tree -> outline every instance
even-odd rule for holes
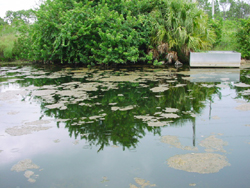
[[[163,44],[167,44],[169,51],[173,50],[178,52],[178,56],[182,56],[182,61],[188,61],[184,58],[187,58],[190,51],[206,50],[210,48],[214,39],[214,33],[210,29],[208,22],[208,18],[201,9],[198,9],[194,3],[189,3],[183,0],[176,1],[162,1],[154,11],[150,15],[153,19],[154,26],[152,36],[152,43],[156,46]]]
[[[208,14],[209,18],[212,18],[212,6],[211,1],[207,0],[197,0],[198,4],[198,7]],[[214,15],[215,13],[214,17],[219,17],[221,16],[220,7],[219,7],[220,5],[218,0],[214,0]]]
[[[220,0],[220,4],[219,2],[221,9],[222,7],[223,15],[224,21],[226,17],[226,12],[230,9],[231,3],[227,0]]]
[[[4,20],[10,24],[11,24],[15,21],[20,20],[18,21],[22,20],[24,23],[28,24],[34,22],[36,20],[35,11],[31,9],[27,10],[11,11],[10,10],[6,12],[6,16],[5,16]]]
[[[250,16],[250,3],[249,1],[247,2],[242,1],[238,0],[229,0],[230,4],[230,8],[229,11],[226,12],[226,17],[229,19],[243,18],[244,19]]]
[[[152,55],[147,53],[147,49],[154,48],[163,42],[169,44],[169,49],[173,49],[181,53],[186,56],[190,50],[196,50],[207,49],[212,43],[212,32],[208,29],[207,17],[202,10],[198,9],[194,3],[187,2],[186,0],[171,1],[167,0],[132,0],[128,1],[122,0],[107,0],[97,1],[77,0],[46,0],[40,7],[36,13],[37,21],[30,27],[29,36],[23,33],[24,55],[31,60],[41,60],[47,62],[51,61],[54,62],[68,63],[105,64],[133,63],[141,61],[152,60]]]

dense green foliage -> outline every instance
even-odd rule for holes
[[[213,29],[215,33],[216,38],[215,39],[214,44],[213,42],[213,47],[220,45],[220,44],[222,40],[223,30],[222,32],[223,27],[223,23],[222,19],[210,19],[210,22],[211,26]]]
[[[244,19],[241,20],[241,25],[238,29],[237,36],[237,45],[238,49],[241,53],[242,57],[245,58],[250,59],[250,18],[246,20]]]
[[[86,4],[74,2],[72,4],[73,9],[69,10],[64,10],[66,1],[52,1],[54,2],[47,1],[37,13],[38,21],[32,26],[32,49],[29,49],[29,59],[48,61],[58,61],[71,63],[72,62],[77,62],[90,63],[95,62],[99,64],[104,63],[124,63],[127,61],[137,62],[140,57],[145,57],[145,54],[139,49],[149,43],[149,38],[148,33],[146,33],[143,26],[144,22],[143,18],[131,16],[131,12],[126,9],[122,15],[117,11],[110,9],[107,3],[97,4],[95,7],[93,2],[86,3]]]
[[[30,23],[35,21],[35,11],[31,9],[27,10],[13,11],[7,11],[4,19],[0,18],[0,60],[5,61],[9,61],[15,59],[20,59],[20,53],[22,46],[18,51],[18,46],[17,42],[18,36],[21,33],[26,33],[27,29],[28,28]]]
[[[242,53],[242,57],[247,58],[246,53],[250,49],[246,48],[241,45],[241,47],[237,47],[239,43],[238,41],[247,36],[241,36],[243,33],[238,30],[239,26],[239,19],[247,19],[250,14],[250,1],[230,0],[214,0],[214,20],[211,19],[211,25],[214,30],[216,35],[216,39],[213,45],[213,50],[221,50],[234,51],[238,51]],[[198,0],[199,7],[203,9],[207,13],[210,18],[212,18],[212,14],[211,1],[207,0]]]
[[[37,11],[31,10],[7,11],[4,19],[0,19],[0,60],[8,61],[15,59],[24,59],[34,61],[52,63],[80,63],[89,65],[102,64],[117,64],[146,62],[151,63],[155,60],[162,60],[166,61],[167,54],[172,51],[177,52],[178,57],[181,62],[189,62],[189,51],[218,50],[237,50],[243,54],[243,57],[247,57],[248,48],[243,48],[245,44],[237,47],[237,41],[243,40],[241,34],[246,32],[239,31],[237,18],[246,18],[250,11],[250,7],[249,3],[236,0],[222,1],[215,0],[215,19],[212,19],[211,6],[211,2],[207,0],[198,0],[198,3],[192,3],[186,0],[162,0],[158,1],[154,0],[104,0],[100,1],[74,0],[46,0]],[[236,35],[237,31],[241,32]]]
[[[214,50],[218,50],[233,51],[237,51],[237,37],[236,39],[237,28],[239,27],[239,23],[238,21],[230,20],[224,20],[219,27],[220,27],[222,32],[221,34],[221,38],[219,43],[218,43],[214,46]]]
[[[160,4],[151,12],[150,17],[152,17],[153,21],[152,43],[157,46],[161,44],[167,44],[167,48],[171,50],[177,51],[179,56],[183,57],[182,60],[186,57],[188,57],[189,52],[192,51],[206,50],[210,48],[214,38],[214,34],[211,30],[208,24],[208,20],[206,16],[202,10],[197,8],[197,5],[192,3],[188,3],[185,1],[164,1]],[[161,49],[160,52],[165,50]]]
[[[161,0],[161,1],[152,0],[128,1],[119,0],[115,1],[94,1],[56,0],[52,1],[48,0],[40,6],[40,9],[36,12],[37,20],[30,29],[27,34],[22,35],[21,39],[22,58],[38,61],[41,60],[45,62],[59,62],[95,64],[121,63],[136,62],[152,60],[152,54],[148,54],[148,50],[160,50],[156,48],[163,43],[168,45],[168,49],[165,53],[172,50],[176,51],[185,58],[190,50],[205,50],[209,48],[213,41],[213,32],[210,31],[207,18],[203,11],[199,10],[195,4],[188,2],[184,0],[172,1]]]

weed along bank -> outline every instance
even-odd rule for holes
[[[241,57],[241,53],[236,52],[232,51],[210,51],[206,52],[191,52],[190,55],[190,66],[193,67],[240,67]]]

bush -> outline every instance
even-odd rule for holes
[[[32,60],[39,61],[70,63],[103,64],[114,63],[118,64],[122,63],[152,60],[153,54],[146,54],[150,50],[156,50],[159,45],[166,44],[170,50],[176,51],[187,57],[190,50],[199,50],[208,49],[212,44],[214,36],[208,25],[208,20],[205,14],[197,8],[196,4],[188,2],[184,0],[129,0],[104,0],[100,1],[74,0],[47,0],[40,7],[36,13],[37,21],[28,30],[23,30],[22,35],[19,40],[19,45],[18,49],[22,49],[21,57]]]
[[[236,43],[237,45],[236,34],[237,30],[239,26],[239,23],[237,21],[233,20],[224,20],[222,23],[222,34],[220,42],[216,45],[215,45],[213,50],[220,50],[229,51],[233,51],[237,50]]]
[[[140,15],[132,16],[130,11],[125,8],[123,3],[119,1],[121,8],[117,8],[117,4],[110,2],[110,4],[104,1],[94,6],[94,2],[78,3],[72,0],[70,6],[67,1],[55,0],[53,1],[48,1],[43,5],[40,8],[37,13],[37,17],[38,21],[31,27],[30,35],[25,37],[27,38],[31,37],[32,43],[26,46],[28,54],[27,58],[34,60],[38,60],[58,62],[77,63],[81,62],[89,64],[93,62],[99,64],[135,62],[142,60],[146,60],[147,55],[144,52],[143,47],[150,44],[149,34],[144,26],[144,16]],[[116,6],[117,10],[113,10]],[[28,48],[32,45],[32,49]]]
[[[240,22],[241,23],[240,27],[239,27],[236,35],[237,43],[237,48],[241,54],[242,57],[248,59],[250,59],[250,18],[248,19],[241,19]]]
[[[220,17],[220,19],[210,19],[210,21],[209,22],[214,31],[215,35],[216,35],[215,40],[213,44],[213,47],[215,47],[219,45],[220,45],[220,44],[222,40],[222,36],[223,32],[222,33],[223,25],[223,21]]]

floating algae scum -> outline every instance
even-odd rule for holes
[[[245,63],[244,67],[229,69],[212,69],[190,68],[183,67],[178,69],[151,69],[139,67],[132,70],[103,70],[79,68],[53,68],[25,66],[21,67],[0,67],[0,187],[39,188],[88,187],[99,188],[103,187],[118,188],[175,187],[218,187],[222,188],[235,187],[249,187],[250,159],[250,65]]]

